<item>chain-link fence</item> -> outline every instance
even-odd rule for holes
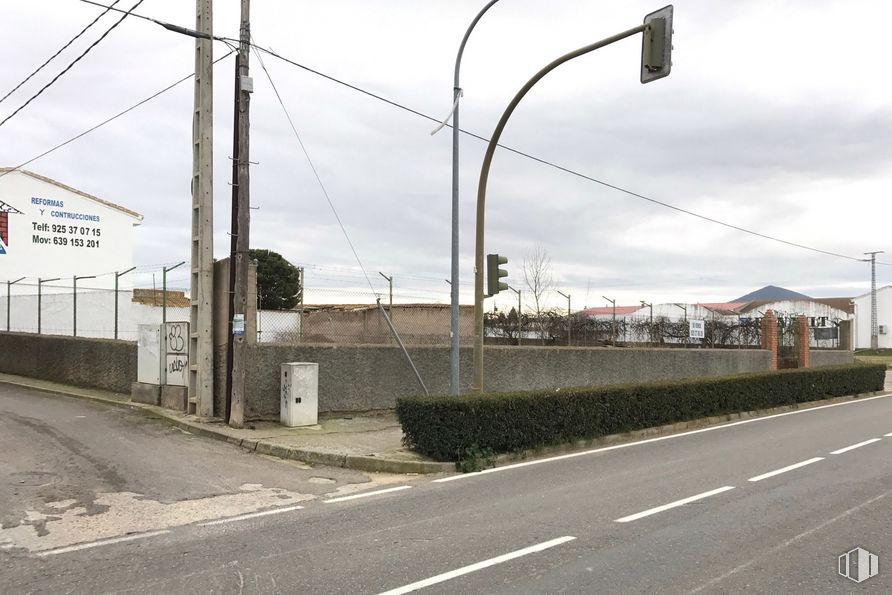
[[[302,293],[306,302],[288,310],[258,310],[257,339],[261,343],[386,344],[395,343],[381,309],[387,311],[404,345],[450,345],[451,309],[446,291],[434,295],[423,290],[401,289],[376,295],[370,291],[309,287]],[[496,302],[487,300],[484,321],[484,342],[493,345],[713,347],[718,348],[751,348],[760,346],[761,319],[730,315],[714,316],[704,321],[704,337],[692,339],[689,321],[681,317],[674,319],[664,316],[589,316],[557,310],[546,311],[537,316],[526,311],[518,319],[516,306],[498,309]],[[11,297],[0,296],[0,330],[136,340],[138,325],[189,320],[190,299],[186,291],[150,287],[115,290],[44,283],[17,283]],[[839,344],[838,321],[810,320],[812,348],[836,348]],[[474,335],[473,305],[460,305],[458,325],[461,344],[471,345]],[[786,337],[787,319],[779,315],[779,337]],[[791,335],[780,344],[793,346],[795,339]],[[375,301],[380,295],[382,308]]]

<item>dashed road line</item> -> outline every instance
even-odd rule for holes
[[[404,485],[368,492],[364,492],[356,494],[329,499],[322,501],[326,504],[329,504],[352,500],[367,497],[388,493],[409,489],[413,486]]]
[[[886,433],[888,434],[884,434],[884,437],[892,437],[892,433]]]
[[[294,506],[286,507],[234,516],[201,523],[197,526],[210,526],[234,522],[277,514],[303,509],[305,507],[297,505],[299,506]]]
[[[830,454],[837,455],[877,442],[882,440],[879,438],[874,438],[869,440],[868,440],[852,445],[830,452]]]
[[[824,460],[823,457],[816,457],[791,465],[769,472],[749,478],[749,482],[757,482],[772,477]]]
[[[613,522],[624,523],[629,522],[649,516],[674,508],[678,507],[703,499],[734,489],[734,486],[726,486],[709,491],[653,508],[631,515],[617,519]]]
[[[525,548],[473,564],[401,587],[384,592],[379,595],[401,595],[422,589],[426,587],[447,581],[482,569],[513,560],[517,558],[549,549],[576,539],[572,536],[565,536]]]
[[[129,535],[113,538],[99,540],[46,550],[34,552],[35,556],[44,557],[109,545],[137,540],[170,533],[170,530],[161,530]]]

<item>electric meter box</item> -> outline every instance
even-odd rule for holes
[[[281,402],[280,421],[282,425],[289,427],[307,426],[316,425],[318,421],[318,363],[291,362],[281,364]]]

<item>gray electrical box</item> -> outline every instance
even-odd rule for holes
[[[318,364],[302,362],[281,363],[281,398],[280,421],[282,425],[291,427],[317,425],[318,420]]]

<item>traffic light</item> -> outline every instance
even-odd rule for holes
[[[644,84],[669,75],[671,70],[672,28],[673,6],[669,5],[648,15],[644,19],[644,24],[647,25],[643,33],[643,38],[641,68],[641,83]]]
[[[497,254],[487,254],[487,296],[495,296],[499,291],[508,289],[508,285],[500,281],[500,279],[508,276],[508,272],[500,267],[508,262],[508,258]]]

